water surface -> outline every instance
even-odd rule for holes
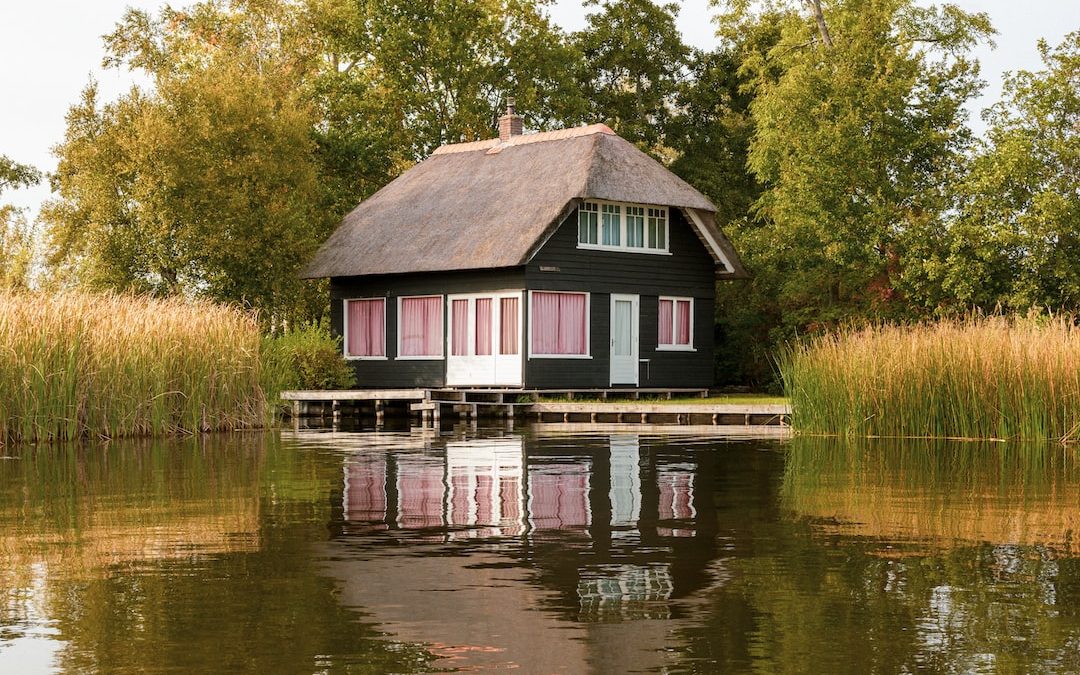
[[[154,672],[366,673],[509,669],[524,673],[649,672],[1067,672],[1080,670],[1080,547],[1074,534],[1080,513],[1080,466],[1072,450],[947,443],[846,444],[833,440],[734,440],[682,434],[569,434],[520,428],[483,430],[257,434],[71,447],[10,449],[0,464],[0,672]]]

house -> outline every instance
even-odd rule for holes
[[[511,105],[500,121],[499,139],[444,145],[352,210],[319,250],[302,276],[330,279],[332,323],[363,387],[493,386],[544,389],[631,387],[705,387],[713,383],[715,280],[747,277],[734,248],[715,223],[715,208],[703,195],[603,124],[523,135],[521,119]]]

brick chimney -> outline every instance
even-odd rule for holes
[[[501,142],[507,142],[511,137],[522,135],[523,131],[523,117],[516,114],[515,105],[516,102],[514,97],[508,97],[506,114],[499,118],[499,138]]]

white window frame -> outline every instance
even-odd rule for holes
[[[438,294],[427,294],[422,295],[398,296],[397,301],[397,332],[395,360],[408,360],[441,361],[445,359],[446,312],[445,296]],[[437,355],[420,355],[406,356],[402,355],[402,319],[403,315],[402,308],[404,299],[425,299],[427,298],[436,298],[440,299],[442,315],[441,335],[439,341],[441,353]]]
[[[696,351],[694,344],[694,333],[695,321],[694,312],[695,302],[693,297],[677,296],[658,296],[657,313],[658,322],[657,327],[657,351],[675,351],[692,352]],[[684,345],[678,344],[659,344],[659,307],[661,301],[672,301],[672,332],[673,342],[676,338],[677,332],[677,302],[682,301],[689,301],[689,344]]]
[[[386,297],[357,297],[343,299],[343,322],[342,326],[343,330],[343,341],[342,345],[343,353],[343,358],[347,360],[360,360],[379,361],[388,360],[386,340],[387,324],[386,310],[388,302]],[[348,334],[349,326],[348,303],[352,301],[373,301],[375,300],[382,301],[384,306],[383,329],[382,334],[383,352],[383,356],[364,356],[352,355],[348,353]]]
[[[578,210],[577,248],[581,249],[614,251],[638,253],[656,255],[673,255],[670,251],[670,209],[665,206],[659,206],[644,204],[590,199],[581,203],[596,206],[596,211],[589,211],[597,216],[597,244],[581,242],[581,209]],[[603,245],[603,205],[617,206],[619,210],[619,245]],[[632,207],[644,209],[643,238],[643,247],[632,247],[627,245],[629,232],[627,217],[627,207]],[[664,214],[664,248],[648,248],[648,223],[650,210],[662,210]]]
[[[591,293],[578,291],[551,290],[539,289],[529,291],[528,321],[527,354],[527,359],[592,359],[591,348]],[[585,340],[586,354],[535,354],[532,350],[532,336],[534,324],[533,318],[534,296],[536,292],[545,293],[559,293],[585,295]]]

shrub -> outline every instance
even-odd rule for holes
[[[267,371],[266,389],[275,400],[280,391],[292,389],[348,389],[356,384],[354,371],[348,362],[342,357],[341,340],[332,336],[326,321],[303,324],[280,335],[265,338],[263,348]]]

